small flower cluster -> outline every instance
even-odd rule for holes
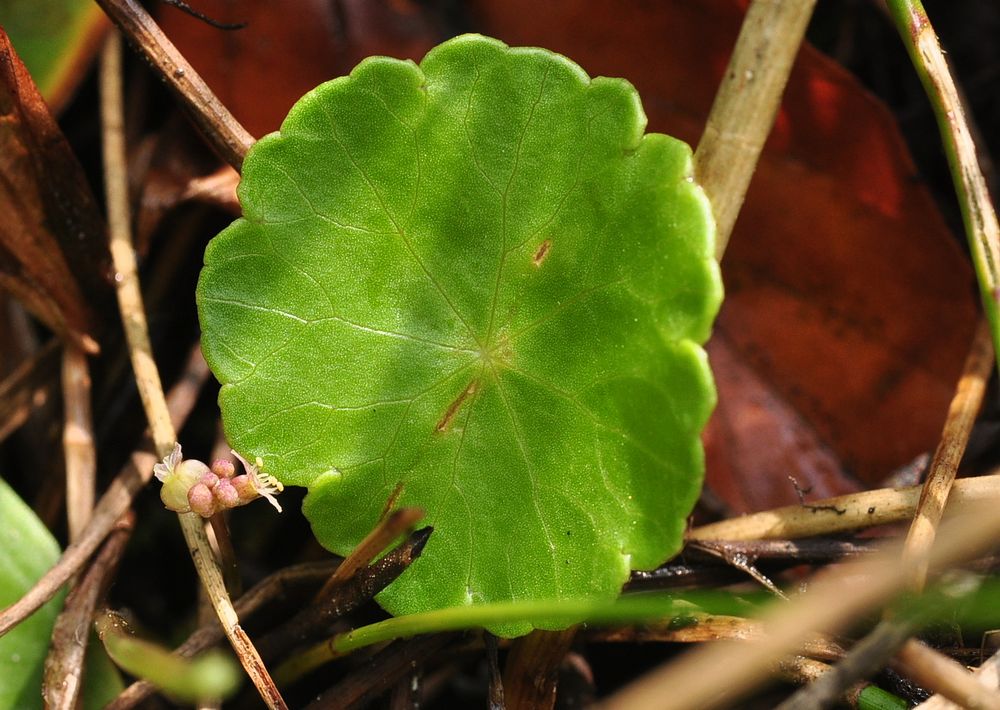
[[[234,464],[227,460],[218,460],[210,467],[198,460],[183,459],[180,445],[176,444],[174,449],[163,461],[154,466],[154,475],[162,483],[161,498],[167,508],[179,513],[193,512],[207,518],[220,511],[243,505],[263,496],[281,513],[281,506],[274,497],[283,490],[283,485],[272,476],[261,472],[262,460],[258,457],[253,465],[232,450],[233,455],[242,463],[246,473],[236,477]]]

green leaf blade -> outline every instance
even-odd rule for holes
[[[15,602],[34,585],[59,558],[60,550],[57,541],[30,508],[4,480],[0,479],[0,561],[0,607],[6,607]],[[65,592],[60,590],[57,596],[0,638],[0,708],[16,708],[23,710],[43,707],[42,679],[45,660],[50,648],[52,630],[63,603]],[[99,644],[90,646],[87,654],[82,693],[82,708],[101,708],[117,695],[123,687],[119,675]]]
[[[721,297],[709,205],[692,180],[689,147],[665,135],[643,135],[645,120],[637,95],[627,81],[589,77],[568,59],[540,49],[509,48],[495,40],[465,35],[433,49],[420,65],[382,58],[366,60],[349,76],[314,89],[293,108],[280,133],[265,138],[248,154],[240,194],[246,214],[210,244],[198,293],[205,354],[223,385],[220,401],[230,441],[242,454],[263,457],[266,470],[287,484],[310,486],[304,509],[320,542],[344,554],[371,528],[392,488],[403,481],[402,503],[423,506],[435,532],[419,560],[379,598],[389,612],[401,614],[477,602],[616,594],[631,568],[654,567],[679,550],[683,525],[700,489],[703,465],[699,434],[714,404],[714,386],[700,343],[707,337]],[[509,636],[531,630],[516,624],[493,629]]]

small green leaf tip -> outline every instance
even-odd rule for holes
[[[716,398],[703,349],[722,295],[709,204],[692,178],[689,146],[662,134],[647,134],[639,97],[624,79],[594,78],[564,57],[539,48],[511,48],[496,40],[468,34],[438,45],[418,64],[376,56],[300,99],[278,132],[259,141],[247,156],[239,192],[245,215],[211,241],[197,291],[204,352],[222,386],[220,401],[228,437],[239,450],[262,458],[277,480],[310,488],[303,508],[321,544],[344,555],[374,526],[390,493],[403,482],[399,505],[421,506],[435,530],[421,556],[378,600],[396,616],[473,603],[616,596],[631,570],[654,568],[680,549],[685,521],[701,489],[704,459],[699,436]],[[540,623],[496,624],[490,630],[506,636],[568,625],[562,618]]]

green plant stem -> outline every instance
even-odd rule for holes
[[[133,637],[126,629],[123,621],[118,615],[106,610],[95,621],[95,626],[108,654],[121,668],[138,677],[146,679],[178,700],[195,701],[206,697],[222,699],[232,694],[240,685],[240,676],[237,665],[219,651],[209,651],[196,659],[189,659],[178,656],[166,649]]]
[[[626,623],[670,617],[691,609],[690,605],[671,597],[659,595],[639,595],[616,600],[599,599],[535,600],[451,607],[430,612],[391,618],[384,621],[362,627],[335,637],[332,644],[334,650],[344,653],[376,643],[430,633],[478,628],[513,620],[531,623],[545,622],[552,624],[566,625],[585,620],[594,623]]]
[[[1000,312],[997,307],[1000,296],[1000,227],[979,162],[975,145],[960,97],[946,59],[920,0],[888,0],[888,7],[934,110],[960,205],[964,224],[982,294],[984,309],[990,324],[996,354],[1000,357]]]
[[[860,710],[905,710],[911,706],[903,699],[871,684],[864,687],[858,695],[856,707]]]
[[[520,622],[567,626],[584,620],[595,623],[625,623],[646,622],[695,612],[690,603],[662,595],[637,595],[616,600],[601,599],[535,600],[451,607],[435,611],[392,618],[347,632],[315,645],[276,668],[275,679],[282,684],[289,682],[336,658],[363,647],[387,641],[412,637],[416,635],[486,627],[494,624]],[[708,604],[721,598],[705,596]],[[728,606],[732,610],[734,605],[731,601]]]

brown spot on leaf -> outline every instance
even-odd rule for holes
[[[551,240],[547,239],[541,243],[537,249],[532,259],[534,266],[539,267],[545,260],[551,248]]]
[[[435,426],[435,433],[444,432],[449,428],[455,416],[465,401],[476,392],[478,385],[478,380],[473,379],[469,384],[450,405],[442,417]]]

